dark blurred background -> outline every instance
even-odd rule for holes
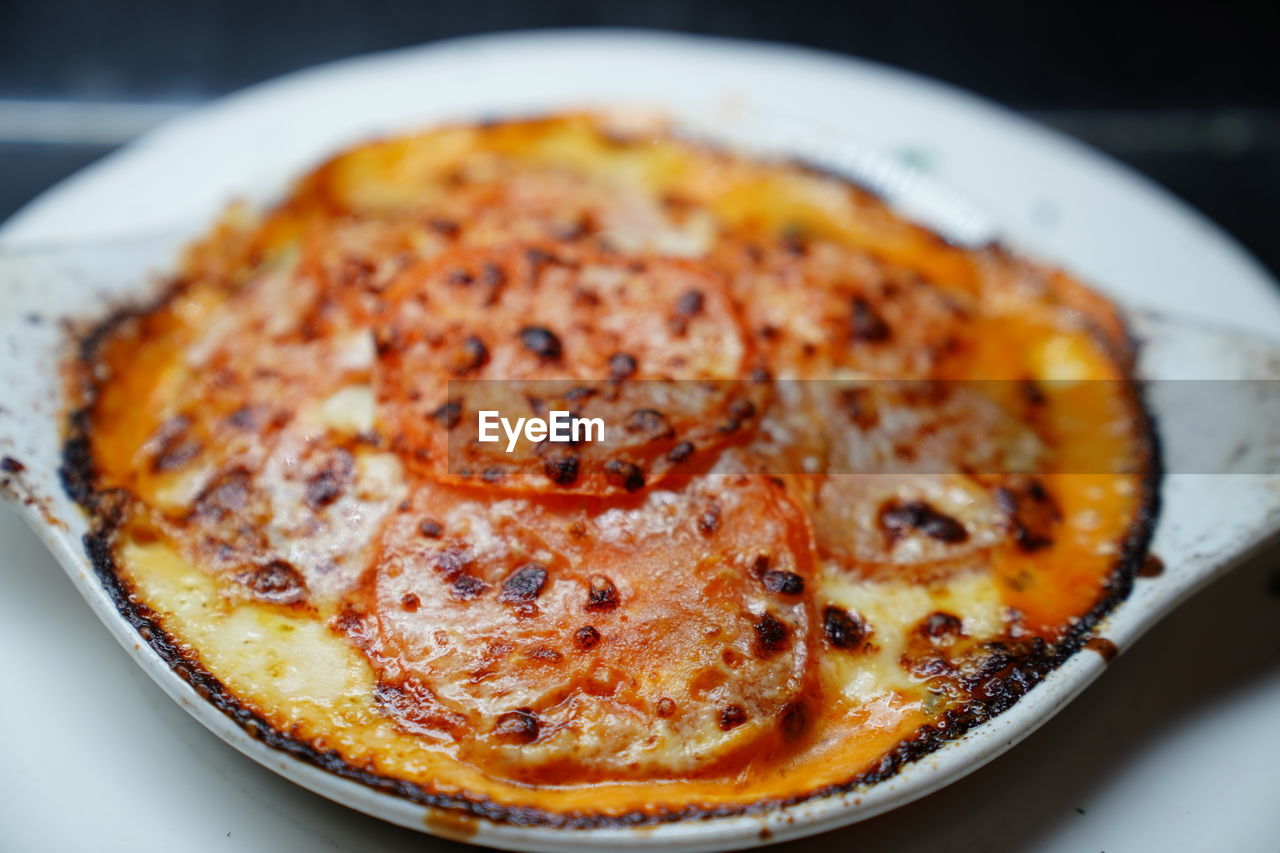
[[[281,73],[348,55],[487,31],[546,27],[635,26],[798,43],[869,58],[936,77],[980,93],[1090,143],[1143,171],[1227,228],[1275,272],[1280,272],[1275,201],[1280,194],[1280,2],[1192,4],[905,0],[839,4],[796,0],[560,0],[538,3],[516,0],[445,4],[383,0],[227,0],[215,3],[162,0],[0,0],[0,218],[6,217],[43,189],[157,123],[201,101]]]

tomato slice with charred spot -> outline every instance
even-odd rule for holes
[[[753,364],[736,313],[718,277],[694,262],[659,258],[625,258],[595,250],[519,245],[496,249],[458,250],[410,268],[388,289],[386,315],[379,325],[375,374],[379,426],[410,465],[432,478],[455,483],[471,481],[520,492],[602,495],[631,492],[673,473],[711,464],[715,451],[746,436],[766,401],[767,384],[746,379]],[[510,453],[506,441],[478,441],[479,411],[493,411],[508,419],[543,417],[556,410],[570,412],[575,419],[600,419],[605,440],[559,447],[545,441],[523,441]]]
[[[393,518],[385,533],[360,618],[348,619],[379,671],[385,708],[403,727],[457,743],[461,753],[494,773],[535,783],[603,777],[641,778],[712,770],[746,758],[746,750],[782,749],[803,730],[812,671],[810,601],[814,583],[810,537],[804,515],[778,480],[747,473],[731,452],[706,476],[671,478],[667,489],[598,504],[577,499],[511,497],[501,501],[428,480],[415,487],[411,505]]]
[[[944,290],[915,272],[885,264],[868,253],[827,242],[797,242],[784,239],[776,245],[730,245],[720,248],[717,263],[730,272],[732,292],[743,306],[745,323],[752,339],[759,344],[776,376],[787,378],[828,377],[841,370],[892,379],[925,378],[936,374],[963,344],[966,318],[972,307],[963,295]]]

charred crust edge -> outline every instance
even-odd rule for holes
[[[87,434],[96,386],[88,378],[102,342],[124,322],[160,307],[183,289],[183,282],[177,278],[159,299],[115,312],[81,336],[74,363],[78,374],[70,388],[75,407],[69,413],[59,474],[65,491],[90,517],[90,531],[82,537],[86,554],[115,609],[175,674],[255,740],[337,776],[420,805],[461,812],[469,816],[507,825],[573,829],[633,827],[762,813],[886,780],[906,766],[1008,709],[1062,663],[1084,647],[1098,622],[1128,597],[1149,546],[1160,509],[1159,488],[1163,475],[1160,441],[1139,380],[1126,380],[1138,419],[1138,438],[1145,453],[1141,508],[1123,539],[1099,601],[1057,643],[1029,645],[1026,649],[992,656],[1001,666],[983,674],[988,686],[983,694],[945,713],[939,721],[921,727],[870,767],[841,782],[788,797],[767,798],[739,806],[687,806],[675,809],[638,810],[611,815],[582,812],[553,812],[530,807],[505,806],[483,797],[435,793],[415,783],[377,774],[348,763],[338,754],[279,730],[232,693],[165,631],[156,614],[136,596],[116,565],[114,543],[120,521],[117,502],[99,488]],[[1090,330],[1128,372],[1138,345],[1131,336],[1118,343],[1094,326]],[[793,166],[845,181],[864,193],[868,190],[843,176],[792,161]],[[698,140],[694,146],[713,153],[722,149]]]

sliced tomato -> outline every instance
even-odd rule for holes
[[[766,398],[766,383],[745,380],[752,364],[737,316],[719,278],[693,262],[655,258],[624,258],[600,251],[521,245],[497,249],[457,250],[407,270],[388,291],[386,315],[379,323],[375,376],[379,427],[410,465],[435,479],[457,483],[472,481],[515,491],[603,495],[632,492],[673,472],[710,464],[715,451],[747,435]],[[485,443],[478,440],[479,411],[493,411],[515,423],[518,418],[546,418],[555,410],[571,412],[574,418],[600,419],[604,440],[556,447],[554,442],[523,441],[510,453],[506,439]]]
[[[390,521],[364,598],[343,626],[356,633],[380,672],[385,708],[407,729],[457,743],[462,754],[494,772],[532,782],[604,776],[635,778],[707,771],[744,758],[746,749],[780,748],[803,732],[812,667],[810,615],[814,582],[810,538],[804,515],[778,480],[745,473],[731,452],[706,476],[671,478],[672,487],[596,505],[579,499],[500,499],[427,480],[416,485],[410,505]]]
[[[1018,389],[1018,383],[991,381],[800,380],[780,383],[774,398],[785,403],[769,409],[749,449],[767,471],[786,474],[811,472],[806,493],[819,552],[838,565],[863,576],[909,578],[928,583],[960,570],[985,568],[991,547],[1010,541],[1013,531],[999,491],[1003,484],[1047,470],[1052,452],[1035,430],[999,401]]]
[[[842,370],[897,380],[932,377],[963,342],[968,307],[962,297],[938,287],[915,272],[885,264],[866,252],[826,242],[785,239],[763,246],[755,243],[727,243],[719,247],[717,262],[731,272],[732,291],[743,306],[745,324],[776,376],[791,378],[827,377]]]

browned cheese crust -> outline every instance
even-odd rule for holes
[[[354,147],[307,175],[285,201],[261,216],[234,211],[194,248],[156,303],[123,311],[85,336],[74,366],[64,480],[95,521],[87,549],[124,616],[205,698],[268,743],[333,772],[416,801],[512,822],[589,827],[741,813],[874,781],[1011,704],[1086,640],[1098,619],[1127,593],[1153,523],[1158,464],[1123,328],[1109,304],[1067,276],[993,247],[959,248],[896,216],[878,198],[828,173],[728,154],[652,128],[623,130],[600,116],[574,116],[443,129]],[[473,440],[478,409],[524,407],[532,414],[560,408],[622,426],[616,442],[555,447],[524,442],[514,451]]]

